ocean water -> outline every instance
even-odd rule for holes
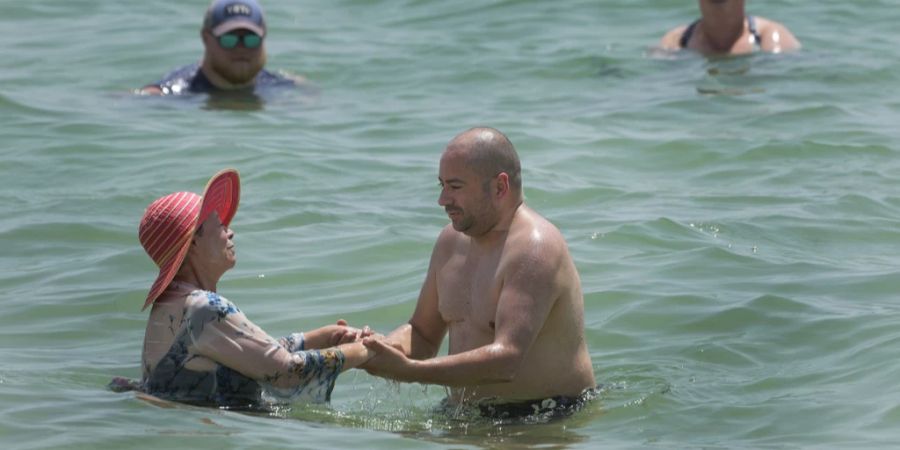
[[[368,448],[893,448],[900,439],[900,298],[900,130],[899,1],[749,1],[748,11],[786,23],[805,46],[798,54],[709,59],[691,53],[661,57],[651,49],[665,31],[698,15],[695,1],[359,0],[264,2],[269,18],[269,68],[305,75],[316,89],[283,93],[254,102],[205,98],[140,98],[130,91],[200,57],[199,25],[207,1],[174,2],[40,0],[3,3],[4,43],[0,86],[0,443],[3,448]],[[557,225],[568,240],[585,292],[586,332],[598,383],[605,385],[597,402],[571,419],[547,424],[491,424],[432,414],[445,391],[441,387],[390,383],[355,370],[340,376],[331,405],[295,405],[269,417],[185,406],[163,407],[105,389],[112,376],[137,377],[145,316],[139,309],[156,270],[137,242],[137,222],[149,201],[175,190],[199,191],[219,168],[237,167],[244,183],[240,210],[233,223],[239,260],[218,288],[273,336],[313,328],[342,318],[386,332],[410,317],[435,237],[447,219],[437,204],[437,158],[453,135],[476,124],[497,127],[509,136],[521,155],[527,203]]]

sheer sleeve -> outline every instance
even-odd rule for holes
[[[280,345],[290,352],[294,352],[298,351],[305,350],[305,335],[301,332],[297,332],[281,338],[278,341]]]
[[[295,333],[277,341],[251,322],[233,303],[213,292],[204,292],[205,296],[194,303],[195,310],[190,316],[190,331],[195,353],[213,360],[259,382],[267,393],[279,399],[295,400],[299,398],[315,401],[328,401],[335,382],[344,365],[344,354],[336,349],[303,351],[304,341],[302,333]]]

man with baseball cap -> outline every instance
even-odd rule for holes
[[[138,92],[147,95],[174,95],[192,93],[207,93],[219,91],[255,91],[258,87],[273,86],[293,86],[300,80],[272,73],[263,68],[266,62],[265,41],[267,29],[262,8],[256,0],[213,0],[206,13],[201,31],[205,51],[201,61],[174,70],[158,82],[144,86]]]

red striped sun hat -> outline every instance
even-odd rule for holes
[[[148,206],[141,220],[139,228],[139,239],[142,246],[159,268],[159,273],[149,292],[142,310],[154,302],[157,298],[168,286],[182,265],[197,227],[205,221],[212,212],[217,212],[222,223],[227,226],[233,217],[238,207],[240,192],[240,181],[238,172],[233,169],[226,169],[219,172],[210,179],[205,188],[202,196],[189,192],[176,192],[157,199]]]

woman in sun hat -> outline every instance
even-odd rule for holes
[[[217,292],[217,284],[222,275],[235,265],[234,233],[229,227],[239,202],[240,185],[238,171],[226,169],[213,176],[201,196],[191,192],[176,192],[157,199],[147,207],[139,226],[139,241],[160,270],[143,305],[144,309],[152,305],[145,334],[142,359],[143,375],[139,390],[160,398],[194,404],[239,409],[265,409],[269,404],[289,400],[328,401],[338,374],[343,370],[361,365],[373,354],[357,341],[371,333],[367,328],[360,330],[346,326],[344,321],[304,333],[295,333],[276,340],[250,321],[235,305]]]

